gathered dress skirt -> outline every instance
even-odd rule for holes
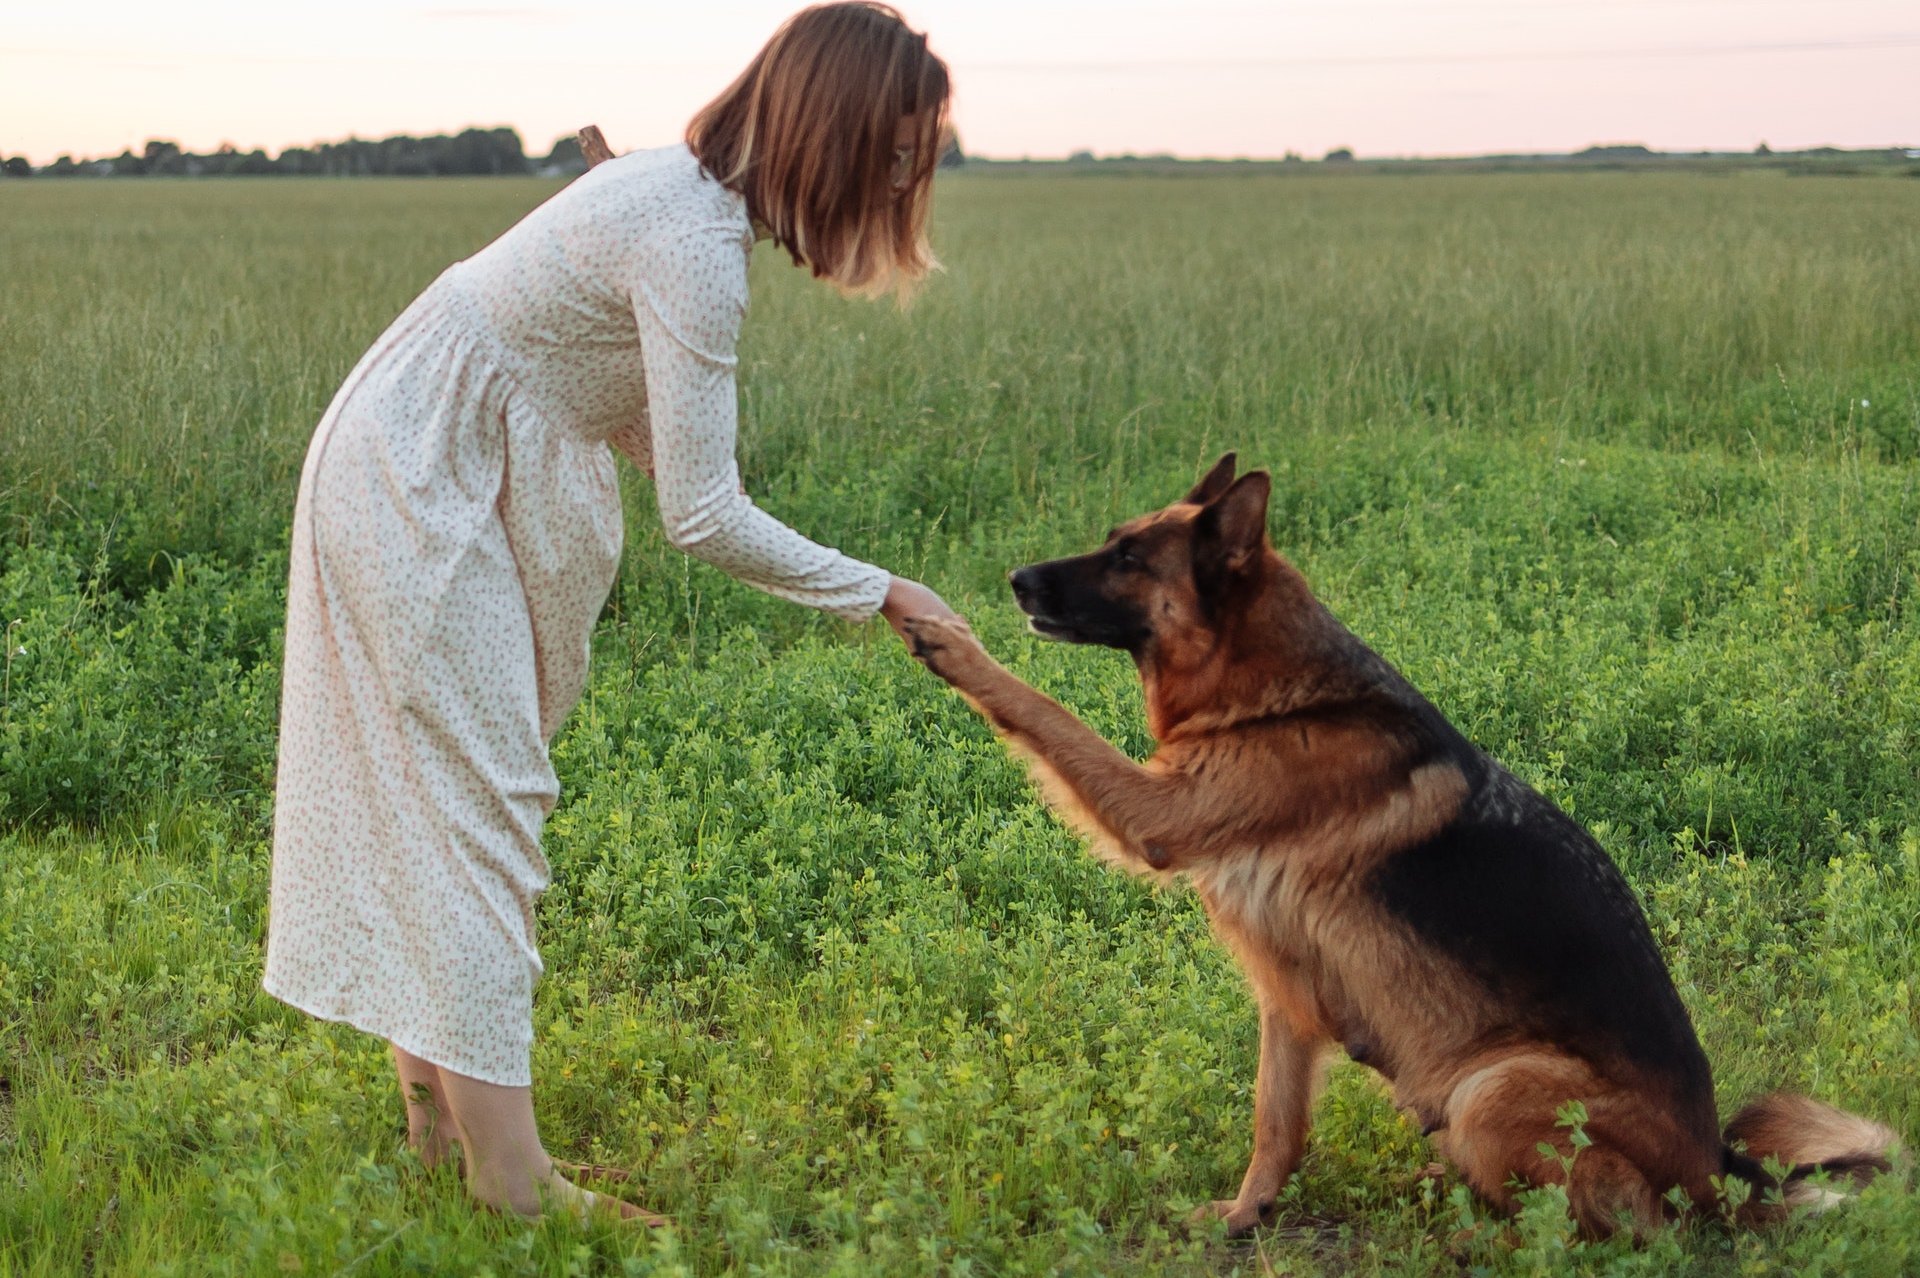
[[[547,745],[584,688],[590,635],[614,578],[623,518],[608,446],[542,418],[442,278],[393,323],[344,383],[319,425],[303,466],[292,533],[265,990],[312,1015],[354,1025],[442,1068],[499,1085],[529,1085],[533,989],[542,969],[534,937],[534,903],[549,881],[540,834],[558,793]]]

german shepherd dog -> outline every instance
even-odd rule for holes
[[[1136,660],[1157,752],[1139,765],[994,661],[961,622],[909,622],[915,657],[958,690],[1029,763],[1049,801],[1109,860],[1133,872],[1188,878],[1252,983],[1260,1029],[1252,1159],[1236,1197],[1203,1207],[1241,1234],[1257,1224],[1299,1162],[1323,1059],[1334,1044],[1374,1071],[1476,1192],[1509,1211],[1519,1187],[1560,1183],[1586,1235],[1653,1231],[1674,1212],[1673,1186],[1699,1210],[1717,1208],[1716,1177],[1752,1186],[1741,1216],[1753,1222],[1831,1195],[1805,1179],[1817,1170],[1861,1178],[1886,1168],[1891,1130],[1802,1096],[1776,1092],[1748,1106],[1720,1131],[1709,1066],[1632,891],[1596,840],[1557,807],[1469,742],[1401,675],[1338,622],[1265,538],[1270,478],[1258,470],[1236,479],[1229,453],[1180,502],[1117,527],[1097,551],[1015,570],[1011,586],[1034,631],[1051,638],[1123,649]],[[1590,1145],[1576,1152],[1556,1111],[1581,1101]],[[1778,1181],[1761,1162],[1769,1157],[1789,1169]]]

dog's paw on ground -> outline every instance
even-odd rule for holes
[[[1202,1205],[1190,1212],[1189,1221],[1196,1226],[1205,1226],[1216,1220],[1225,1221],[1228,1238],[1240,1238],[1252,1233],[1271,1212],[1273,1204],[1243,1203],[1237,1200],[1216,1200]]]

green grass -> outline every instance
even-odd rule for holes
[[[1910,1274],[1920,1263],[1920,1213],[1906,1169],[1833,1214],[1750,1235],[1702,1222],[1644,1247],[1577,1245],[1546,1198],[1506,1230],[1456,1194],[1415,1184],[1431,1152],[1358,1067],[1337,1067],[1276,1227],[1242,1245],[1182,1225],[1186,1206],[1231,1191],[1248,1153],[1255,1032],[1251,1003],[1188,893],[1149,891],[1092,863],[1042,809],[990,733],[877,624],[859,631],[751,593],[665,546],[643,480],[628,473],[629,543],[586,697],[554,749],[565,795],[549,827],[535,1067],[541,1122],[555,1152],[642,1167],[649,1203],[683,1222],[667,1239],[474,1216],[454,1179],[408,1162],[396,1089],[377,1043],[291,1012],[259,993],[287,518],[306,436],[354,359],[416,290],[552,189],[537,182],[12,183],[0,191],[8,268],[0,324],[0,624],[9,624],[0,712],[0,1273],[1448,1273]],[[1010,664],[1136,754],[1148,749],[1128,663],[1023,635],[1002,584],[1009,566],[1086,547],[1119,518],[1166,502],[1226,447],[1275,473],[1272,534],[1333,607],[1476,739],[1592,826],[1638,887],[1715,1067],[1723,1105],[1788,1084],[1920,1133],[1920,626],[1920,183],[1736,176],[1046,178],[963,174],[942,185],[936,243],[949,267],[910,314],[839,300],[762,249],[743,359],[743,458],[752,491],[800,529],[940,588]]]

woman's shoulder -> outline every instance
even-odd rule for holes
[[[630,180],[636,176],[649,175],[658,180],[670,179],[676,175],[683,177],[689,169],[698,170],[698,163],[687,144],[681,143],[630,151],[594,167],[590,172],[594,176],[620,175]]]
[[[750,227],[744,199],[706,173],[686,143],[631,152],[597,166],[581,179],[641,213],[667,231],[696,227]]]
[[[747,268],[753,234],[743,199],[704,173],[686,145],[625,154],[597,166],[579,182],[604,181],[597,232],[621,241],[637,295],[689,344],[703,350],[730,349],[747,301]]]

